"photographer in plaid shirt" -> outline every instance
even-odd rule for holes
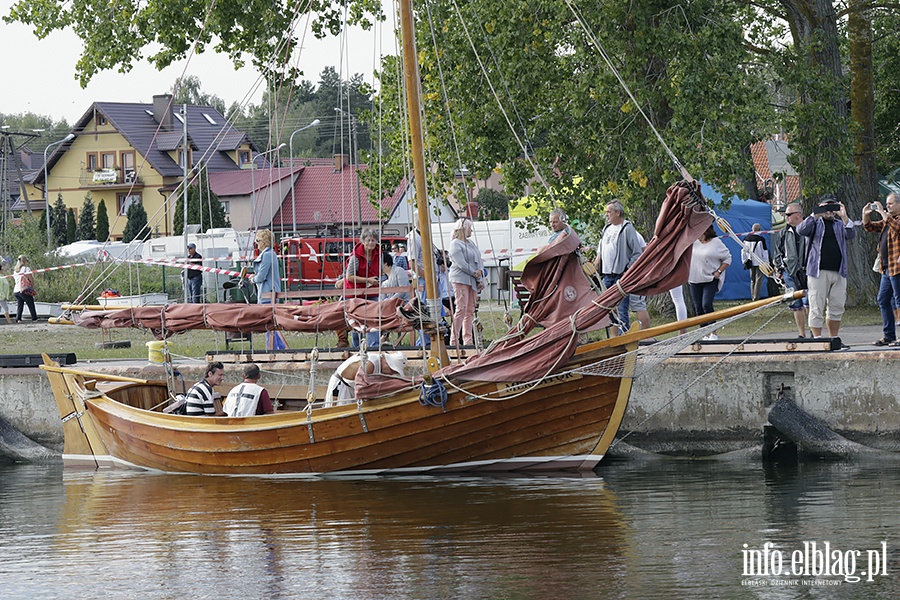
[[[880,308],[883,322],[883,337],[873,343],[877,346],[899,346],[896,335],[896,309],[900,307],[900,245],[900,195],[892,193],[885,200],[886,208],[882,208],[881,202],[874,202],[864,207],[862,214],[862,224],[866,231],[880,234],[879,249],[881,280],[877,297],[877,301]],[[881,219],[873,221],[872,217],[877,213]]]

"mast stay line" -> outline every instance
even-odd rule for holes
[[[634,96],[629,87],[585,21],[578,8],[573,5],[572,0],[564,0],[587,37],[589,41],[596,49],[607,66],[616,78],[628,96],[657,138],[661,145],[685,180],[693,183],[694,180],[687,170],[665,141]]]

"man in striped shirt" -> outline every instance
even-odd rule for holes
[[[217,385],[221,385],[224,380],[224,365],[220,362],[213,362],[208,364],[204,379],[193,385],[186,394],[186,414],[190,416],[225,416],[221,403],[221,396],[213,389]]]

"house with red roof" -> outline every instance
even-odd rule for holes
[[[336,155],[331,159],[294,159],[286,168],[255,164],[253,169],[209,174],[211,188],[225,207],[233,228],[240,230],[270,228],[281,237],[294,235],[306,237],[356,237],[362,229],[381,227],[386,234],[405,235],[412,221],[411,200],[414,196],[414,187],[404,180],[391,195],[378,199],[363,184],[358,174],[366,165],[351,165],[346,155]],[[440,220],[453,220],[456,214],[443,203],[432,199],[432,204],[440,205]]]
[[[756,177],[756,184],[760,192],[759,199],[768,202],[778,209],[782,209],[787,204],[797,200],[800,196],[800,179],[796,171],[790,163],[788,158],[791,153],[787,141],[777,136],[771,139],[760,141],[751,145],[751,151]]]

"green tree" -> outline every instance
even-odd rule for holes
[[[47,221],[46,221],[49,211],[43,210],[39,219],[38,224],[39,230],[42,234],[45,249],[48,245],[47,234]]]
[[[532,196],[565,205],[571,216],[598,231],[603,225],[595,206],[611,198],[620,198],[639,223],[652,224],[666,188],[682,177],[670,156],[640,112],[640,108],[687,171],[725,189],[754,176],[746,146],[775,130],[775,108],[747,89],[765,89],[765,79],[745,44],[744,25],[754,12],[743,2],[700,0],[673,8],[669,2],[601,3],[581,7],[583,18],[637,101],[632,100],[564,2],[519,0],[501,3],[473,0],[461,26],[453,3],[439,0],[429,5],[429,24],[417,29],[427,156],[435,174],[428,187],[444,194],[456,174],[466,169],[481,181],[500,164],[506,193],[516,198],[534,186]],[[406,175],[405,106],[399,103],[399,59],[391,56],[383,60],[377,102],[381,112],[364,116],[371,123],[381,122],[388,153],[382,175],[386,193]],[[489,56],[488,76],[477,65]],[[377,190],[374,171],[366,182]]]
[[[877,164],[877,170],[885,176],[900,167],[900,96],[897,92],[900,88],[900,35],[896,35],[900,27],[900,15],[895,11],[880,11],[873,16],[872,70],[875,78],[874,89],[883,92],[875,94],[874,119],[874,129]]]
[[[28,113],[6,114],[0,113],[0,123],[9,127],[9,131],[35,132],[36,136],[27,140],[24,145],[37,155],[41,154],[48,144],[64,138],[71,130],[66,120],[56,121],[51,117]]]
[[[134,202],[129,205],[126,214],[126,224],[123,233],[122,241],[126,243],[136,240],[143,240],[148,238],[150,231],[147,225],[148,221],[148,216],[141,202]]]
[[[51,236],[52,246],[57,247],[67,244],[67,211],[61,193],[59,193],[56,200],[53,205],[50,216]]]
[[[66,215],[66,244],[70,244],[76,241],[76,236],[77,222],[73,208],[68,208]]]
[[[92,195],[89,191],[85,197],[81,211],[79,215],[77,228],[75,234],[76,240],[94,240],[96,235],[96,221],[94,202],[93,204]]]
[[[198,41],[197,50],[201,52],[208,48],[229,56],[235,64],[242,65],[248,60],[271,80],[297,81],[303,73],[295,66],[272,64],[273,48],[288,62],[305,34],[304,27],[295,27],[296,5],[292,0],[226,0],[203,5],[199,14],[192,6],[161,0],[119,0],[115,3],[98,3],[93,0],[74,0],[65,3],[40,0],[18,0],[4,19],[8,23],[17,21],[34,27],[41,38],[56,30],[72,29],[83,41],[83,51],[76,64],[76,74],[83,87],[99,71],[111,69],[127,72],[145,58],[159,70],[186,57]],[[370,28],[373,13],[384,19],[378,0],[351,0],[346,8],[344,3],[312,3],[307,7],[313,18],[313,33],[320,38],[327,34],[338,35],[346,24]]]
[[[199,173],[195,182],[188,187],[188,224],[200,224],[203,231],[209,228],[229,227],[230,223],[225,213],[224,208],[216,195],[212,192],[208,182],[208,175],[204,169]],[[184,208],[183,195],[179,192],[175,207],[173,235],[182,235],[184,227]]]
[[[173,104],[185,104],[199,106],[210,106],[214,108],[224,115],[225,113],[225,101],[216,95],[211,95],[201,91],[201,82],[198,76],[190,75],[177,82],[172,88],[173,100]]]
[[[96,229],[96,239],[102,242],[106,241],[109,237],[109,218],[104,199],[101,199],[97,206]]]
[[[481,219],[492,220],[501,220],[509,218],[509,197],[497,191],[490,188],[482,188],[473,200],[478,203]]]

